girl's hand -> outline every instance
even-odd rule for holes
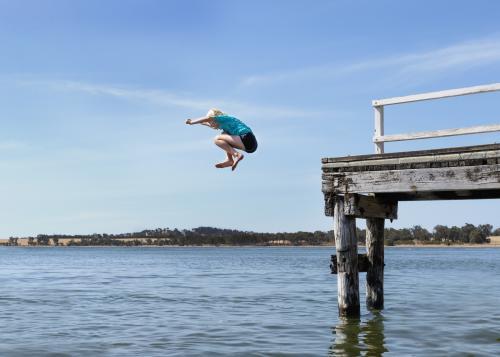
[[[192,120],[191,119],[187,119],[186,122],[186,124],[191,125],[192,125]]]

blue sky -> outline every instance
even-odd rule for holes
[[[373,114],[370,100],[414,93],[500,82],[500,2],[491,1],[442,1],[432,2],[372,1],[124,1],[0,0],[0,146],[1,236],[61,233],[125,232],[160,227],[189,228],[204,225],[259,231],[331,230],[333,221],[323,215],[320,163],[321,157],[372,153]],[[499,92],[386,108],[386,134],[498,123],[500,119]],[[210,107],[218,107],[251,125],[259,141],[259,150],[246,158],[236,172],[212,168],[225,155],[211,143],[215,132],[205,127],[187,127],[184,119],[204,115]],[[498,228],[498,200],[401,203],[399,213],[400,219],[386,226],[395,227],[491,223]],[[386,151],[393,151],[499,142],[499,133],[451,138],[386,144]]]

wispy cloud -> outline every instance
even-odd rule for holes
[[[162,90],[146,89],[132,89],[100,84],[96,84],[74,81],[60,80],[62,81],[49,81],[45,82],[54,89],[83,92],[95,95],[106,95],[125,99],[136,100],[144,100],[156,104],[166,106],[174,106],[188,108],[198,110],[209,108],[213,103],[213,101],[207,100],[194,99],[184,98]]]
[[[347,64],[337,63],[329,63],[324,65],[302,68],[291,71],[249,76],[241,80],[241,85],[246,86],[263,85],[295,80],[326,78],[331,79],[356,73],[379,69],[390,69],[393,76],[416,76],[454,70],[458,70],[500,62],[500,37],[465,42],[424,52],[402,54],[385,57],[359,61]]]
[[[6,141],[1,141],[0,144],[0,151],[17,151],[27,149],[31,146],[25,142],[13,140],[8,140]]]
[[[466,68],[472,66],[480,66],[488,64],[500,62],[500,38],[487,40],[472,41],[447,47],[429,52],[402,57],[402,65],[399,71],[406,72],[420,73],[427,72],[435,72],[461,68]]]
[[[54,90],[70,91],[86,93],[93,95],[109,96],[125,100],[142,101],[165,107],[176,107],[201,112],[203,115],[209,108],[218,107],[230,112],[234,112],[247,117],[263,117],[264,112],[267,119],[293,118],[301,118],[314,116],[327,115],[331,117],[333,113],[314,112],[308,109],[289,107],[271,106],[224,99],[198,98],[178,95],[164,90],[137,88],[130,88],[119,86],[64,80],[19,80],[17,84],[35,86],[42,86]]]

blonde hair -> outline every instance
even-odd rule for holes
[[[207,116],[209,117],[213,117],[222,115],[226,114],[224,113],[220,110],[216,108],[212,108],[207,112]]]

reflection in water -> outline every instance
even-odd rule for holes
[[[373,312],[371,320],[370,318],[362,328],[363,333],[364,331],[364,341],[366,348],[367,353],[365,354],[368,356],[378,356],[388,351],[384,345],[385,340],[384,331],[384,320],[383,315],[379,312]]]
[[[333,344],[330,348],[329,355],[332,356],[361,356],[361,350],[359,341],[359,337],[361,330],[359,319],[339,317],[339,324],[335,328],[331,328],[334,335],[334,339]]]
[[[384,345],[384,331],[383,316],[380,312],[376,311],[371,314],[370,319],[364,322],[356,318],[344,318],[340,317],[338,325],[331,330],[334,335],[334,339],[329,351],[329,356],[379,356],[388,351]]]

